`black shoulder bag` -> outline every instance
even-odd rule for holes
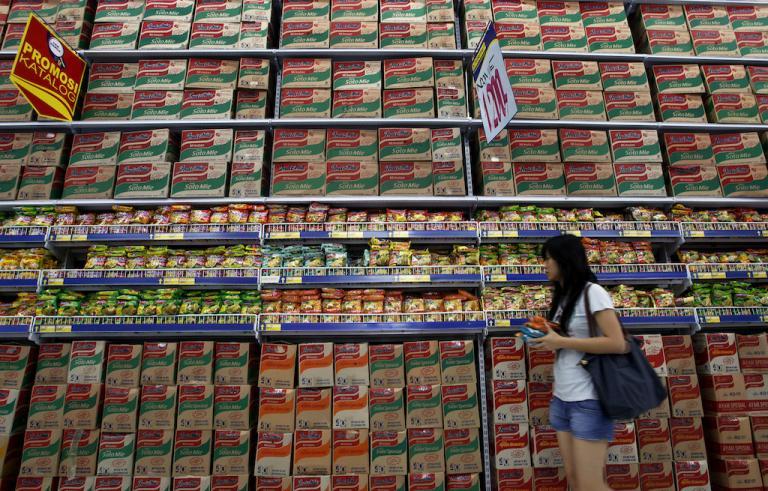
[[[615,420],[625,420],[632,419],[660,405],[667,396],[664,386],[641,350],[638,341],[626,331],[622,325],[622,332],[629,348],[625,354],[587,354],[581,359],[581,364],[591,376],[603,410],[608,417]],[[586,313],[590,336],[595,337],[602,335],[599,331],[596,320],[591,310],[588,292],[591,285],[589,283],[584,291]]]

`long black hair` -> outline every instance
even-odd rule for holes
[[[597,282],[596,277],[590,268],[584,247],[580,239],[570,233],[550,238],[543,246],[541,254],[544,259],[553,259],[557,264],[560,271],[560,282],[554,282],[554,291],[553,298],[548,315],[548,319],[552,320],[561,305],[562,309],[559,321],[563,333],[568,334],[567,329],[578,299],[588,282]]]

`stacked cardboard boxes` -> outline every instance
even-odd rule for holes
[[[109,0],[99,0],[96,9],[94,26],[89,49],[265,49],[269,41],[269,25],[271,18],[271,1],[221,0],[197,3],[193,0],[177,0],[170,2],[155,0],[130,0],[126,2],[116,2]]]
[[[4,32],[2,46],[2,50],[16,50],[19,46],[29,15],[33,12],[52,27],[68,44],[76,49],[82,49],[87,47],[90,36],[94,18],[94,5],[90,2],[78,0],[63,2],[55,0],[18,0],[14,1],[5,1],[0,9],[0,24],[4,29],[0,28],[0,32]]]
[[[36,348],[26,346],[0,345],[0,352],[2,356],[0,361],[0,478],[3,483],[14,482],[20,471],[20,463],[24,438],[24,432],[27,422],[30,399],[30,388],[33,383],[34,368],[37,355]]]
[[[644,354],[669,389],[669,399],[634,421],[616,423],[614,431],[614,441],[609,445],[605,478],[612,489],[674,490],[694,486],[709,489],[709,476],[702,420],[704,415],[690,336],[643,335],[642,340]],[[489,405],[493,418],[494,484],[500,489],[568,489],[555,431],[549,424],[549,405],[552,394],[554,352],[526,344],[519,338],[492,337],[488,342],[488,385]]]
[[[362,2],[345,0],[317,0],[310,2],[299,0],[291,0],[283,3],[281,47],[288,48],[390,48],[457,49],[452,2],[443,0],[366,0]]]
[[[342,482],[356,489],[441,489],[479,489],[482,466],[479,431],[480,424],[476,387],[477,382],[474,348],[472,341],[419,341],[402,344],[333,343],[285,344],[263,344],[259,374],[259,418],[255,469],[258,489],[268,483],[279,489],[295,489],[311,480],[318,489],[342,489]],[[466,487],[452,488],[460,482]]]
[[[69,140],[65,134],[61,133],[37,132],[33,133],[0,133],[0,195],[4,199],[46,199],[60,197],[65,162],[69,147]]]

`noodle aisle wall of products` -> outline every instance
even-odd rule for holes
[[[768,3],[756,2],[560,2],[516,0],[5,0],[0,9],[0,491],[523,491],[568,489],[555,434],[548,421],[554,354],[525,344],[515,333],[526,320],[547,310],[551,294],[538,252],[544,240],[565,233],[581,236],[593,270],[610,293],[626,328],[643,339],[644,352],[668,388],[669,400],[637,420],[618,422],[605,471],[611,489],[653,491],[768,490],[768,136]],[[29,12],[37,13],[90,62],[76,121],[65,123],[39,118],[9,80],[12,65]],[[519,112],[497,139],[486,143],[469,68],[474,49],[489,20],[494,20]]]

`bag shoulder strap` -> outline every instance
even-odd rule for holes
[[[584,293],[585,312],[589,329],[590,337],[596,337],[601,335],[598,329],[597,322],[593,313],[591,310],[589,296],[589,290],[593,283],[588,282],[585,288]],[[617,316],[624,338],[628,340],[629,334],[618,316]]]

